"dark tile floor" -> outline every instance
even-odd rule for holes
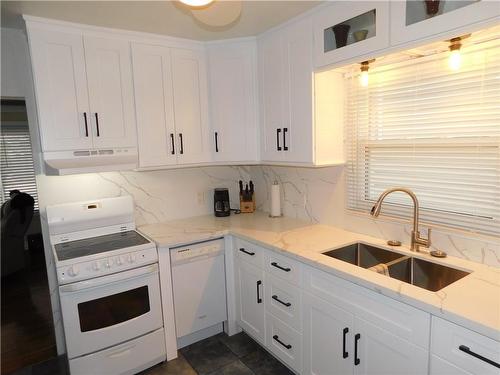
[[[293,375],[293,373],[248,336],[244,332],[230,337],[222,333],[191,345],[180,350],[178,358],[171,361],[162,363],[140,373],[140,375]],[[69,375],[65,357],[61,356],[23,369],[11,375]]]

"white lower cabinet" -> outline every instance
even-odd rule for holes
[[[466,371],[447,361],[442,359],[434,354],[431,354],[430,359],[430,369],[429,373],[433,375],[471,375],[471,373]]]
[[[292,369],[298,373],[302,373],[302,335],[296,330],[292,328],[275,317],[272,314],[266,313],[266,347],[278,358]]]
[[[264,329],[265,331],[264,287],[263,283],[264,275],[263,271],[248,263],[239,259],[236,259],[235,269],[236,289],[237,320],[242,329],[243,329],[255,339],[264,345],[265,342]]]

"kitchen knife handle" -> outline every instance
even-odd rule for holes
[[[288,128],[283,128],[283,149],[284,151],[288,151],[288,146],[286,146],[286,133],[288,132]]]
[[[180,154],[183,154],[183,137],[182,133],[179,133],[180,143]]]
[[[175,149],[174,134],[172,133],[170,133],[171,147],[171,154],[174,155],[175,153]]]
[[[277,128],[276,130],[277,136],[276,140],[277,142],[277,151],[281,151],[282,149],[280,145],[280,138],[281,128]]]
[[[84,118],[85,130],[85,136],[88,137],[89,135],[88,129],[87,114],[85,111],[83,114]]]
[[[218,143],[218,132],[215,132],[215,151],[218,152],[219,152]]]

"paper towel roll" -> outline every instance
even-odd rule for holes
[[[271,189],[271,209],[270,216],[274,217],[278,217],[281,216],[281,212],[280,193],[280,185],[275,181],[272,186]]]

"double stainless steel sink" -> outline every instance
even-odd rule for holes
[[[423,288],[427,290],[436,292],[449,285],[470,274],[464,271],[388,250],[361,243],[355,243],[350,245],[323,253],[324,255],[361,267],[367,269],[371,269],[376,272],[383,273],[392,278]]]

